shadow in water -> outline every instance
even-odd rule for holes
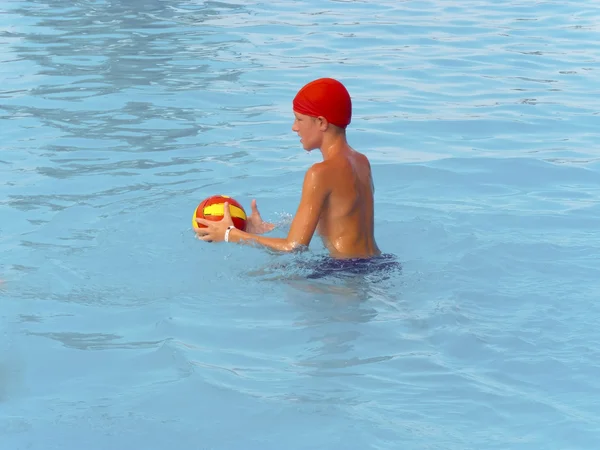
[[[247,274],[265,284],[261,289],[273,296],[281,295],[284,301],[294,307],[296,316],[293,325],[305,335],[306,343],[301,353],[297,355],[293,366],[304,375],[319,377],[362,376],[364,372],[358,366],[383,362],[392,359],[393,355],[380,353],[370,342],[373,330],[379,328],[386,319],[378,319],[379,314],[398,316],[402,314],[397,287],[402,270],[401,265],[394,255],[387,254],[368,260],[335,260],[325,256],[288,255],[279,257],[278,261]],[[275,282],[278,286],[268,286]]]

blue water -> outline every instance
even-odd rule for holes
[[[4,0],[0,4],[0,426],[1,450],[316,449],[597,449],[600,441],[600,100],[600,8],[596,1],[346,1],[204,2],[200,0],[92,1]],[[347,134],[351,144],[371,157],[376,185],[376,236],[382,251],[396,255],[403,269],[389,274],[311,279],[301,269],[325,253],[317,238],[306,255],[277,255],[257,248],[200,242],[191,230],[191,213],[205,196],[220,193],[230,194],[247,206],[255,198],[264,217],[277,223],[276,237],[285,234],[298,202],[303,173],[320,155],[303,151],[292,129],[291,99],[303,84],[322,75],[341,79],[354,97],[354,118]]]

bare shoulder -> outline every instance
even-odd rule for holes
[[[333,169],[324,161],[313,164],[307,171],[304,178],[304,182],[305,186],[317,187],[323,184]]]
[[[314,163],[308,170],[306,175],[312,179],[324,179],[328,177],[332,173],[336,170],[336,164],[331,161],[324,160],[320,162]]]
[[[370,162],[368,158],[365,154],[355,151],[354,150],[356,160],[358,163],[357,165],[360,167],[365,177],[369,179],[370,185],[374,193],[375,188],[373,178],[372,170]]]
[[[302,187],[303,197],[309,198],[325,198],[331,190],[331,186],[329,180],[331,177],[331,173],[327,165],[320,163],[316,163],[308,169],[304,177],[303,185]]]
[[[360,163],[365,165],[369,167],[370,169],[370,162],[367,156],[364,154],[355,150],[354,151],[355,156],[360,162]]]

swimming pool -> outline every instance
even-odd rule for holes
[[[178,0],[57,2],[8,0],[0,5],[0,280],[0,438],[3,449],[453,449],[595,449],[600,438],[600,335],[598,331],[600,280],[599,28],[600,11],[594,2],[391,1],[211,2]],[[262,212],[284,234],[298,201],[303,173],[319,156],[303,152],[292,131],[291,99],[301,85],[321,75],[343,79],[354,99],[354,118],[348,132],[350,142],[372,159],[376,187],[376,239],[384,252],[396,255],[403,269],[384,276],[308,278],[303,270],[325,251],[315,238],[307,255],[276,255],[256,248],[202,244],[190,231],[190,218],[198,202],[208,195],[225,192],[247,205],[255,197]]]

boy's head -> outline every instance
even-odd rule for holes
[[[344,129],[350,124],[352,113],[352,104],[350,96],[347,90],[341,82],[331,78],[320,78],[309,83],[302,87],[293,100],[293,110],[298,113],[314,117],[324,117],[328,123]]]

